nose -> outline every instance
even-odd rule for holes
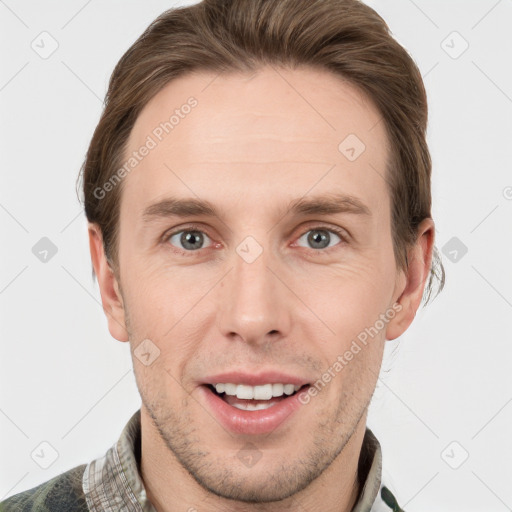
[[[220,327],[223,335],[233,340],[238,340],[253,345],[262,345],[271,341],[275,342],[280,339],[287,336],[291,327],[290,305],[292,302],[285,285],[276,277],[278,264],[265,250],[253,261],[245,257],[243,252],[235,252],[232,259],[232,269],[226,277],[224,284],[220,289],[218,308]]]

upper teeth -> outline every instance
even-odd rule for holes
[[[274,397],[278,397],[284,394],[289,395],[300,389],[301,386],[290,384],[269,384],[254,386],[245,385],[241,384],[237,385],[232,383],[219,383],[214,385],[217,392],[220,393],[226,393],[227,395],[236,396],[240,399],[245,399],[268,400]]]

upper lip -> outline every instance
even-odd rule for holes
[[[256,374],[252,374],[241,372],[232,371],[209,376],[204,379],[203,384],[209,384],[214,385],[220,383],[244,384],[252,386],[277,383],[290,384],[301,386],[309,384],[309,381],[300,377],[287,374],[277,371],[267,371]]]

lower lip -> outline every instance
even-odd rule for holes
[[[207,404],[221,424],[228,430],[236,433],[256,435],[269,433],[275,430],[287,420],[291,418],[296,411],[304,404],[298,399],[303,395],[307,394],[309,386],[305,387],[294,395],[284,399],[267,409],[252,411],[238,409],[228,404],[216,394],[206,385],[201,385],[200,389],[204,396]]]

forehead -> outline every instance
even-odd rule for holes
[[[256,72],[218,74],[203,72],[186,75],[170,82],[146,105],[135,123],[128,142],[126,159],[145,146],[152,147],[125,178],[121,211],[140,212],[151,202],[166,195],[198,195],[214,202],[251,196],[256,203],[270,194],[288,199],[303,195],[314,186],[315,192],[333,191],[366,197],[369,202],[387,202],[385,171],[388,156],[387,137],[379,112],[358,88],[328,71],[308,68],[288,69],[265,67]]]

